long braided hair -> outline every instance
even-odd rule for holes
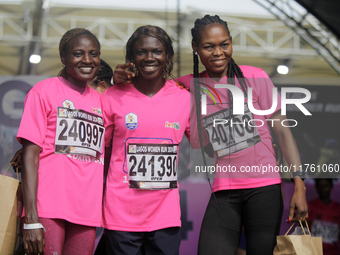
[[[194,88],[196,107],[196,113],[200,145],[203,159],[204,165],[206,165],[206,161],[204,152],[203,147],[202,128],[201,123],[201,96],[199,76],[199,62],[197,52],[193,52],[193,64],[194,84]],[[191,30],[192,37],[192,41],[197,45],[199,45],[201,37],[201,29],[210,24],[220,24],[225,27],[227,31],[230,38],[231,37],[227,22],[223,20],[217,15],[213,16],[209,15],[205,15],[202,19],[196,19],[194,26]],[[227,67],[227,71],[228,83],[235,85],[235,75],[238,80],[244,93],[246,93],[246,89],[247,85],[245,81],[243,73],[239,67],[235,62],[232,57],[229,62]],[[232,96],[231,92],[228,90],[229,112],[229,116],[231,116]]]
[[[98,44],[100,49],[100,43],[96,36],[88,30],[83,28],[74,28],[69,30],[62,36],[62,37],[59,44],[59,51],[60,57],[61,57],[63,53],[67,54],[69,42],[74,38],[78,36],[85,35],[89,35],[93,37],[96,41]],[[61,76],[65,78],[66,74],[66,70],[64,66],[63,68],[58,74],[58,76]]]
[[[126,45],[126,62],[129,63],[129,62],[134,63],[134,46],[137,41],[144,36],[148,36],[157,38],[160,42],[164,45],[166,53],[166,65],[164,69],[162,74],[165,79],[169,77],[174,78],[172,74],[173,67],[174,63],[173,62],[174,52],[171,38],[169,36],[163,29],[157,26],[149,25],[145,25],[147,26],[142,26],[136,29],[136,30],[131,36],[128,41]],[[138,74],[137,70],[134,66],[129,69],[136,74],[135,75],[136,77]]]

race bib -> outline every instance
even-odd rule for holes
[[[178,144],[152,144],[136,143],[127,145],[127,164],[129,180],[129,187],[133,188],[149,190],[166,189],[170,189],[177,188],[177,152]]]
[[[221,110],[212,114],[206,116],[202,118],[203,126],[205,129],[217,157],[218,158],[249,148],[262,141],[261,140],[255,121],[253,121],[253,114],[249,110],[245,103],[245,113],[242,115],[237,115],[235,116],[229,115],[229,109],[227,108]]]
[[[99,158],[102,152],[103,141],[104,137],[104,131],[105,131],[102,117],[86,111],[78,109],[70,109],[62,107],[58,107],[56,128],[55,147],[55,153],[62,154],[81,154]]]

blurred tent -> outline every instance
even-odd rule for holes
[[[58,44],[61,36],[69,29],[75,27],[85,27],[97,35],[102,45],[102,58],[114,67],[119,63],[124,63],[124,46],[131,33],[140,25],[151,24],[163,27],[169,34],[173,38],[177,56],[174,74],[178,76],[192,72],[192,56],[190,31],[196,18],[202,17],[206,13],[219,15],[228,22],[233,38],[234,57],[237,63],[256,66],[262,68],[272,77],[279,78],[284,77],[276,73],[276,67],[280,64],[286,64],[291,70],[285,77],[321,78],[328,77],[339,77],[339,63],[332,64],[321,54],[328,51],[323,49],[319,50],[320,45],[325,45],[334,51],[335,59],[338,58],[339,48],[330,43],[334,41],[331,27],[326,33],[332,37],[325,42],[325,30],[317,31],[315,27],[325,27],[313,16],[293,0],[261,0],[269,6],[266,10],[260,0],[247,0],[233,1],[211,0],[208,5],[205,1],[181,0],[148,1],[148,5],[142,1],[111,1],[99,0],[95,1],[83,0],[68,1],[64,0],[14,0],[8,1],[0,0],[0,54],[1,58],[0,67],[0,75],[43,75],[52,76],[56,75],[61,67],[58,50]],[[274,3],[280,10],[289,7],[298,9],[300,13],[295,13],[290,16],[306,17],[305,21],[307,29],[311,29],[312,37],[317,39],[321,42],[315,46],[304,38],[305,32],[299,33],[290,27],[289,19],[280,15],[278,11],[271,12]],[[328,10],[335,13],[336,7],[335,1],[316,1],[331,3],[323,9],[325,14]],[[32,54],[37,54],[41,56],[41,61],[38,65],[30,63],[29,59]],[[332,20],[327,23],[335,24]],[[339,20],[337,16],[333,19]]]

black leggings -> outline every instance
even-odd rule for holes
[[[283,202],[280,184],[250,189],[224,190],[216,192],[212,195],[208,204],[202,224],[199,241],[198,255],[220,255],[218,254],[230,255],[234,255],[238,246],[243,226],[246,237],[246,251],[247,255],[272,255],[276,242],[276,237],[279,233],[283,209]]]

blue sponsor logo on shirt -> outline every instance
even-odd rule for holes
[[[125,125],[127,129],[131,130],[135,129],[138,125],[138,119],[137,115],[133,113],[130,113],[125,116]]]

